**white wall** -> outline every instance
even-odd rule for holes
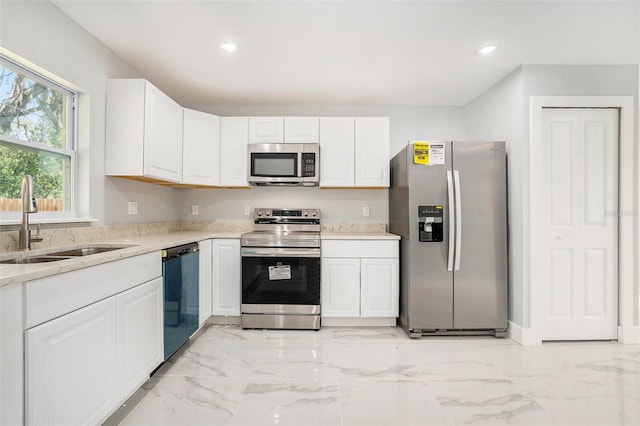
[[[522,324],[523,316],[522,274],[523,268],[523,244],[524,240],[522,176],[523,171],[522,162],[522,148],[525,143],[523,123],[524,119],[522,106],[523,86],[523,77],[522,68],[520,67],[482,95],[467,105],[465,109],[466,135],[469,140],[502,140],[506,142],[508,161],[508,185],[509,233],[510,237],[509,252],[509,320],[518,324]]]
[[[367,222],[388,223],[388,190],[378,190],[299,188],[255,188],[251,189],[221,189],[215,190],[205,189],[183,190],[181,194],[182,205],[180,217],[185,220],[211,220],[218,219],[235,220],[250,219],[243,216],[243,205],[249,205],[252,209],[256,207],[298,207],[321,208],[324,223]],[[391,146],[390,151],[392,157],[409,141],[416,140],[464,139],[464,107],[375,106],[371,105],[244,105],[238,104],[220,105],[190,105],[191,108],[224,116],[281,116],[290,115],[313,116],[390,116]],[[191,216],[191,204],[199,204],[199,216]],[[370,216],[365,218],[362,214],[362,206],[370,206]]]
[[[509,165],[510,180],[509,197],[511,228],[510,291],[511,307],[510,320],[525,328],[530,326],[529,243],[529,214],[530,96],[634,96],[634,106],[638,107],[639,65],[598,66],[525,65],[467,105],[466,110],[466,131],[469,138],[491,138],[502,132],[510,148]],[[638,181],[638,147],[636,147],[634,171],[636,186]],[[634,140],[638,141],[638,110],[635,111]],[[634,294],[638,294],[638,282]],[[637,198],[634,205],[638,205]]]
[[[105,124],[105,106],[106,78],[135,78],[143,76],[122,60],[48,1],[14,1],[0,0],[0,38],[2,47],[73,85],[79,90],[78,162],[79,166],[79,214],[98,218],[99,223],[111,224],[178,220],[175,208],[165,208],[177,204],[175,189],[158,187],[152,189],[153,196],[141,197],[142,190],[138,183],[127,181],[115,182],[104,177]],[[116,213],[126,210],[126,200],[138,201],[140,214],[130,216]]]

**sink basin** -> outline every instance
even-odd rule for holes
[[[85,256],[102,253],[129,247],[132,245],[116,246],[111,245],[109,246],[88,246],[75,248],[62,251],[30,256],[22,257],[0,261],[0,264],[32,264],[50,262]]]
[[[91,247],[86,247],[67,250],[59,252],[52,253],[49,255],[56,256],[72,256],[70,257],[84,256],[101,253],[107,252],[124,248],[127,247],[119,246],[93,246]]]
[[[10,260],[0,261],[0,264],[29,264],[50,262],[68,259],[71,257],[55,256],[35,256],[33,257],[19,258]]]

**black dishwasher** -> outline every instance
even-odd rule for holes
[[[168,359],[179,347],[183,345],[198,328],[199,312],[199,252],[197,243],[192,243],[162,250],[163,268],[164,306],[164,360]]]

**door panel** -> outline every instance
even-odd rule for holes
[[[501,329],[507,327],[507,251],[506,188],[506,156],[504,143],[498,142],[479,143],[475,142],[452,142],[453,170],[458,171],[461,204],[460,211],[462,215],[461,228],[456,230],[461,236],[461,243],[459,260],[460,266],[453,274],[454,300],[454,314],[453,327],[459,329]]]
[[[618,157],[618,118],[616,109],[544,109],[542,115],[543,136],[539,160],[534,165],[532,178],[549,197],[541,197],[540,214],[532,223],[536,224],[532,257],[541,261],[532,267],[534,271],[532,284],[542,289],[542,326],[540,330],[541,340],[615,339],[617,335],[617,249]]]
[[[445,146],[445,165],[421,165],[413,164],[413,150],[408,148],[406,161],[409,193],[409,240],[407,244],[403,244],[401,256],[408,256],[409,268],[408,320],[409,328],[416,329],[449,329],[453,327],[453,289],[452,274],[447,268],[449,237],[449,208],[454,205],[448,200],[447,183],[447,171],[451,171],[451,142],[442,142]],[[418,206],[443,205],[443,225],[444,233],[442,242],[418,242]]]

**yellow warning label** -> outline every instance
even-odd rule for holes
[[[413,152],[414,164],[418,164],[427,165],[429,164],[429,152],[430,144],[426,142],[413,142]]]

